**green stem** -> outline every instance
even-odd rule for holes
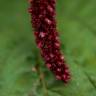
[[[44,91],[44,96],[48,96],[48,93],[46,83],[44,79],[44,74],[41,68],[40,67],[40,56],[38,52],[37,54],[36,58],[37,56],[36,61],[36,66],[37,72],[39,76],[39,79]]]

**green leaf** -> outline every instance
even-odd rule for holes
[[[35,40],[33,35],[30,21],[30,17],[27,11],[28,5],[27,1],[25,0],[1,0],[0,3],[0,96],[96,96],[96,42],[96,5],[96,0],[57,0],[57,25],[60,36],[62,46],[61,47],[63,53],[64,53],[65,57],[70,69],[72,77],[68,84],[65,84],[61,81],[56,80],[54,76],[52,74],[45,66],[43,61],[40,56],[40,53],[35,44]],[[37,70],[33,71],[37,65],[39,65],[38,66]]]

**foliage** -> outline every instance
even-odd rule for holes
[[[28,5],[27,1],[25,0],[0,0],[0,96],[55,96],[96,96],[96,5],[96,0],[57,0],[57,16],[58,30],[60,33],[60,38],[62,42],[62,46],[61,48],[64,54],[71,71],[72,77],[69,83],[68,84],[64,84],[63,82],[55,80],[55,77],[49,71],[45,66],[43,61],[39,55],[39,51],[36,46],[32,32],[31,24],[30,21],[30,17],[27,11]],[[37,64],[39,66],[37,71],[32,71]]]

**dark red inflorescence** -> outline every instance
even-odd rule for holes
[[[29,1],[31,5],[29,9],[29,13],[31,14],[32,21],[32,25],[34,29],[34,34],[36,38],[36,42],[41,52],[41,54],[45,62],[47,67],[53,72],[58,80],[64,80],[62,81],[67,82],[70,78],[70,76],[69,71],[63,56],[60,51],[60,42],[59,40],[57,31],[56,26],[55,13],[56,15],[55,10],[55,8],[56,0],[29,0]]]

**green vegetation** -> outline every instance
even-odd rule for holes
[[[35,44],[35,40],[34,39],[30,21],[30,16],[27,11],[28,5],[28,4],[27,0],[0,0],[0,96],[96,96],[96,0],[57,0],[57,24],[60,37],[62,44],[61,48],[64,54],[65,54],[65,58],[69,66],[72,76],[71,80],[68,84],[64,84],[63,82],[55,80],[55,78],[51,73],[45,66],[43,61],[39,55],[39,52]],[[36,63],[39,66],[37,72],[31,70],[35,67]]]

